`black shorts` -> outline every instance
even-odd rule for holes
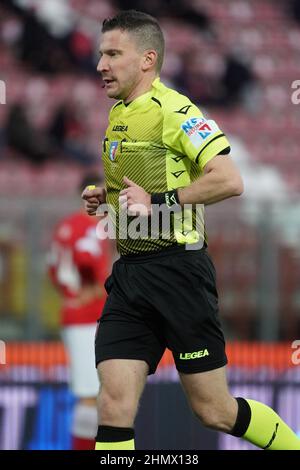
[[[184,373],[194,373],[208,371],[224,366],[227,362],[225,351],[225,343],[218,316],[218,299],[215,284],[215,269],[206,250],[181,250],[176,247],[156,254],[121,257],[114,265],[112,273],[105,283],[108,296],[101,318],[95,340],[96,364],[107,359],[132,359],[143,360],[149,364],[149,374],[153,374],[167,346],[172,351],[177,370]]]

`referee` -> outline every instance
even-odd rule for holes
[[[96,337],[96,362],[102,386],[99,397],[99,413],[100,421],[96,441],[96,450],[134,449],[134,421],[147,376],[154,373],[166,347],[172,351],[183,388],[194,412],[205,426],[243,438],[264,449],[300,449],[300,440],[271,408],[254,400],[232,397],[228,390],[225,372],[226,358],[224,337],[220,326],[214,267],[206,249],[207,244],[203,214],[205,206],[242,193],[243,187],[241,177],[230,156],[230,145],[226,137],[213,120],[205,118],[197,107],[186,97],[160,83],[159,77],[164,55],[164,38],[158,22],[152,16],[132,10],[121,12],[103,23],[98,70],[101,74],[109,97],[118,100],[111,110],[102,150],[105,178],[105,188],[87,189],[82,194],[88,214],[94,215],[101,204],[105,204],[116,225],[116,234],[120,258],[114,265],[112,274],[106,281],[107,298]],[[157,224],[150,224],[160,210]],[[144,225],[144,231],[138,232],[137,225]]]

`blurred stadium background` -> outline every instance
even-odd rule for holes
[[[300,79],[300,2],[277,0],[152,0],[148,2],[136,0],[0,0],[0,79],[6,90],[6,99],[0,99],[0,334],[2,352],[6,351],[6,364],[0,365],[0,449],[68,449],[70,445],[69,427],[74,399],[68,390],[68,364],[59,336],[59,300],[49,283],[46,273],[46,256],[54,224],[63,216],[80,205],[76,191],[82,175],[90,169],[101,171],[100,146],[111,104],[95,71],[101,21],[120,9],[137,8],[158,17],[165,33],[167,48],[162,80],[191,97],[205,113],[213,116],[231,140],[233,156],[239,165],[245,181],[245,194],[237,200],[222,203],[207,209],[207,218],[210,250],[217,268],[221,315],[228,341],[230,385],[235,393],[260,399],[272,405],[295,430],[300,433],[300,352],[300,288],[300,104],[293,98],[293,82]],[[233,438],[204,430],[191,416],[177,380],[170,356],[166,354],[156,375],[148,382],[137,422],[138,446],[145,449],[247,449],[252,447]]]

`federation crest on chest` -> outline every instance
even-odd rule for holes
[[[109,159],[112,161],[114,161],[116,157],[117,150],[119,142],[117,141],[113,141],[110,143],[109,152]]]

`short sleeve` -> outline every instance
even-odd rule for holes
[[[170,150],[177,154],[183,155],[187,155],[189,159],[196,163],[202,170],[208,161],[220,153],[229,153],[230,149],[230,145],[228,139],[220,129],[215,121],[211,119],[206,119],[198,108],[194,104],[190,103],[189,105],[184,106],[179,109],[174,109],[176,106],[169,106],[164,118],[163,143]]]

